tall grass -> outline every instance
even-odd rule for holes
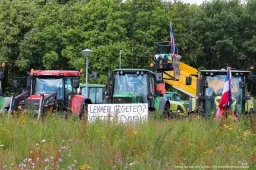
[[[187,119],[183,120],[151,120],[147,123],[135,124],[119,124],[107,122],[97,122],[90,124],[83,120],[81,121],[70,118],[68,120],[60,118],[56,116],[49,116],[43,121],[38,121],[28,116],[20,118],[7,118],[7,116],[0,117],[0,169],[96,169],[167,169],[193,167],[207,167],[214,168],[224,166],[235,166],[254,169],[256,160],[256,135],[251,131],[251,127],[248,122],[247,118],[241,119],[240,123],[234,123],[231,121],[220,128],[220,121],[198,119],[194,120]]]

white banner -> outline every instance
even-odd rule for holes
[[[89,122],[93,122],[97,119],[102,120],[116,120],[120,123],[133,122],[147,122],[148,118],[148,104],[146,103],[141,103],[139,104],[89,104],[88,107],[88,120]]]

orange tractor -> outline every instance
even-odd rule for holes
[[[91,100],[81,95],[77,95],[77,89],[79,86],[80,71],[60,70],[32,70],[27,77],[27,83],[26,90],[21,94],[13,98],[11,104],[11,113],[13,113],[14,108],[18,108],[19,105],[22,111],[31,111],[35,112],[38,119],[42,116],[46,115],[48,112],[57,113],[61,113],[61,115],[67,116],[69,111],[81,118],[84,113],[86,109],[87,104],[91,104]],[[17,84],[14,83],[13,86],[17,88]]]

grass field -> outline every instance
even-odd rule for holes
[[[256,135],[253,133],[254,127],[249,123],[247,118],[241,119],[240,123],[235,123],[230,120],[228,124],[223,125],[220,121],[210,120],[191,119],[179,120],[151,120],[147,123],[122,125],[108,122],[98,122],[90,124],[85,121],[79,121],[71,118],[67,120],[52,116],[47,117],[43,122],[35,120],[28,116],[16,118],[7,118],[7,116],[0,117],[0,169],[103,169],[147,169],[202,168],[224,168],[233,169],[237,168],[256,169]]]

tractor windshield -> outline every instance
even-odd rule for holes
[[[215,113],[217,108],[218,108],[218,104],[219,104],[223,89],[226,77],[226,75],[217,75],[213,77],[210,76],[206,76],[206,80],[208,85],[204,92],[205,94],[206,103],[205,107],[205,111],[208,116]],[[243,89],[244,88],[240,87],[240,83],[244,81],[244,80],[243,76],[232,76],[232,110],[237,114],[241,114],[242,110],[242,105]]]
[[[91,99],[92,103],[96,103],[99,104],[103,103],[103,88],[99,87],[88,87],[89,95],[88,97]],[[81,92],[84,97],[86,94],[86,87],[82,87],[84,88],[81,88]]]
[[[129,73],[131,74],[126,74],[120,75],[116,74],[114,77],[115,82],[114,87],[114,95],[118,93],[130,93],[135,94],[139,96],[142,96],[147,95],[148,90],[147,83],[147,74],[133,74]]]
[[[35,89],[35,94],[50,94],[56,92],[57,94],[57,98],[59,99],[63,99],[64,94],[63,85],[63,79],[61,78],[55,79],[57,78],[36,78]]]

